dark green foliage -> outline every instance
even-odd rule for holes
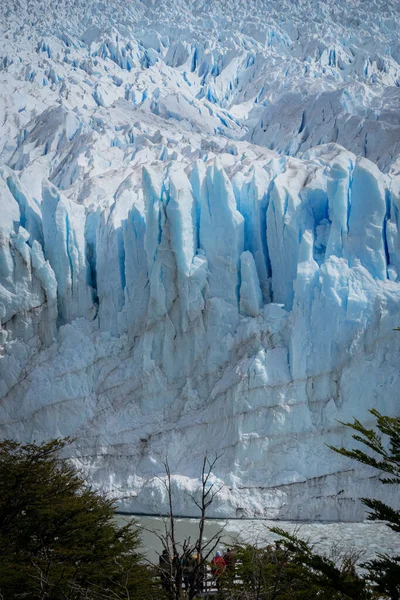
[[[388,437],[388,445],[384,444],[381,436],[373,429],[368,429],[355,419],[353,423],[340,423],[358,432],[351,437],[355,440],[366,446],[377,455],[369,454],[360,449],[350,450],[328,446],[334,451],[362,463],[376,468],[391,476],[381,478],[382,483],[389,484],[400,484],[400,418],[381,415],[375,408],[369,412],[376,418],[376,425],[378,430],[384,435]]]
[[[317,597],[310,586],[308,571],[292,561],[290,553],[287,549],[273,549],[269,547],[256,547],[249,544],[244,546],[239,546],[235,548],[237,559],[237,580],[235,584],[225,573],[221,578],[220,587],[220,596],[226,600],[287,600],[292,599],[303,600],[312,600]]]
[[[27,599],[72,600],[106,598],[151,598],[152,581],[149,572],[141,563],[138,552],[139,542],[137,531],[129,525],[119,529],[114,521],[113,502],[87,488],[83,480],[69,463],[58,458],[58,452],[70,441],[66,440],[55,440],[47,443],[22,445],[12,441],[5,441],[0,444],[0,591],[4,599],[23,598]]]
[[[378,558],[370,561],[362,566],[369,571],[369,580],[374,583],[375,588],[380,594],[380,599],[384,594],[384,597],[388,597],[392,600],[399,600],[400,596],[400,556],[392,557],[385,555],[378,555]]]
[[[387,475],[381,478],[381,482],[389,485],[400,484],[400,417],[390,417],[381,415],[377,410],[370,410],[371,414],[376,418],[376,426],[381,435],[372,429],[368,429],[355,419],[353,423],[342,423],[355,431],[353,439],[367,447],[371,453],[367,453],[360,449],[350,450],[343,448],[329,447],[342,455],[378,469]],[[363,566],[369,570],[369,578],[375,585],[377,590],[393,600],[400,600],[400,556],[390,557],[386,555],[378,555],[377,559],[370,561]],[[385,521],[388,527],[400,534],[400,510],[393,508],[378,500],[363,498],[363,503],[372,511],[367,515],[369,520]],[[382,438],[383,434],[386,438],[387,444]]]
[[[349,599],[358,600],[365,600],[374,597],[367,588],[366,582],[356,574],[354,561],[351,556],[345,556],[340,565],[335,564],[333,560],[325,556],[314,553],[312,549],[308,543],[294,536],[279,528],[272,528],[271,531],[281,536],[284,548],[289,552],[292,562],[301,568],[301,574],[307,574],[304,580],[316,594],[315,598],[326,597],[335,600],[345,600]]]
[[[275,547],[269,546],[260,548],[250,545],[236,547],[237,565],[237,580],[235,584],[227,578],[222,578],[220,595],[226,600],[315,600],[319,599],[334,600],[371,600],[374,596],[369,592],[365,581],[356,575],[352,558],[347,556],[338,567],[332,560],[314,553],[307,543],[279,528],[275,528],[271,530],[282,538]]]

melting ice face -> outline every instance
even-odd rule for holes
[[[166,502],[158,480],[164,456],[169,456],[180,515],[194,512],[185,491],[195,489],[203,453],[223,452],[214,476],[226,485],[212,509],[216,515],[351,519],[363,517],[358,499],[374,489],[370,471],[360,471],[325,447],[349,442],[340,423],[354,416],[367,423],[369,407],[395,414],[399,381],[399,344],[400,258],[399,219],[399,49],[395,42],[397,3],[369,2],[370,7],[339,5],[310,19],[311,4],[293,5],[285,12],[281,2],[260,3],[257,9],[240,1],[228,15],[220,2],[187,3],[64,3],[54,15],[45,2],[25,6],[1,6],[0,104],[6,117],[0,125],[0,357],[1,435],[26,440],[71,435],[78,438],[72,452],[94,484],[118,497],[125,509],[160,512]],[[371,43],[372,8],[381,16]]]

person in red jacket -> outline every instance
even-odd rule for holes
[[[219,580],[221,576],[224,572],[226,567],[226,562],[221,553],[221,552],[217,551],[215,556],[211,562],[211,569],[212,575],[215,581],[218,589],[219,587]]]

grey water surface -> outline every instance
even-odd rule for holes
[[[205,541],[209,540],[220,531],[221,539],[216,549],[223,551],[236,541],[264,545],[276,540],[277,536],[270,531],[270,527],[277,526],[291,533],[295,532],[300,538],[311,541],[317,552],[335,557],[340,552],[356,552],[358,556],[358,563],[363,562],[375,557],[378,553],[386,553],[390,555],[400,554],[399,535],[388,528],[384,523],[374,522],[303,522],[260,520],[216,520],[212,519],[205,522]],[[161,535],[166,531],[164,521],[161,517],[118,515],[117,520],[121,525],[131,522],[135,522],[141,531],[143,554],[152,562],[156,562],[162,549],[162,544],[156,534]],[[199,519],[187,518],[180,518],[175,520],[176,526],[176,539],[182,543],[184,539],[190,537],[194,542],[199,530]]]

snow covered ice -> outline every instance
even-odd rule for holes
[[[325,445],[350,445],[350,434],[339,422],[355,417],[368,425],[372,406],[387,414],[398,414],[400,335],[393,330],[400,325],[400,78],[399,3],[394,0],[320,2],[271,0],[186,1],[10,1],[0,5],[0,435],[27,441],[70,435],[78,439],[68,451],[96,486],[118,498],[121,510],[159,513],[166,509],[165,489],[158,478],[168,455],[179,515],[195,515],[195,508],[185,491],[195,491],[204,452],[221,454],[213,478],[225,485],[209,514],[215,516],[345,520],[363,519],[362,496],[395,493],[381,488],[374,473],[335,454]]]

